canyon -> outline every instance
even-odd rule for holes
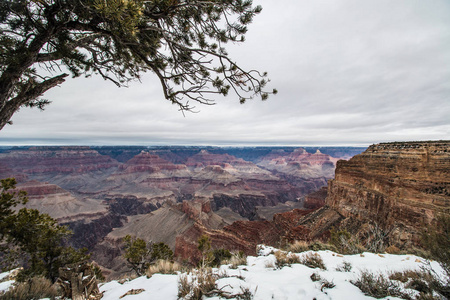
[[[305,149],[272,147],[262,148],[174,147],[73,147],[20,147],[2,150],[0,154],[0,177],[16,177],[19,183],[17,188],[27,191],[29,198],[27,206],[48,214],[74,231],[70,244],[76,247],[87,247],[96,261],[103,266],[107,275],[123,271],[127,268],[121,256],[121,240],[128,233],[144,239],[168,244],[179,258],[197,257],[196,244],[199,237],[204,234],[210,235],[214,246],[242,250],[249,254],[253,252],[257,241],[264,238],[257,235],[249,241],[237,234],[242,226],[249,228],[249,232],[258,232],[258,224],[269,224],[275,214],[295,209],[303,211],[306,195],[326,185],[327,181],[333,177],[335,165],[339,158],[323,153],[340,151],[345,157],[363,149],[347,148],[317,148],[308,153]],[[280,231],[271,225],[270,234],[274,235]]]
[[[348,160],[338,160],[334,179],[328,180],[328,186],[305,196],[304,207],[312,210],[305,214],[305,210],[294,210],[275,215],[270,225],[282,230],[275,235],[281,240],[292,242],[296,240],[320,240],[325,241],[329,238],[331,229],[347,230],[355,240],[367,246],[375,237],[381,239],[385,246],[392,245],[402,249],[420,246],[422,232],[427,226],[436,224],[438,215],[450,216],[450,141],[437,141],[433,142],[401,142],[376,144]],[[284,222],[280,226],[280,220],[289,220]],[[278,246],[273,240],[271,245]],[[251,238],[253,233],[244,238]]]
[[[180,260],[188,259],[195,264],[201,257],[196,245],[200,236],[208,235],[214,249],[223,248],[254,254],[257,245],[263,243],[277,247],[298,240],[327,240],[332,228],[345,229],[362,242],[366,242],[375,229],[382,234],[386,244],[404,249],[418,244],[421,230],[428,224],[433,224],[438,214],[450,214],[450,141],[385,143],[373,145],[366,149],[356,148],[285,148],[277,147],[235,148],[200,147],[40,147],[9,149],[0,153],[0,177],[15,176],[19,181],[18,189],[27,190],[30,200],[27,206],[49,214],[61,223],[69,226],[74,232],[71,242],[75,247],[87,247],[107,275],[116,275],[128,269],[122,255],[121,242],[123,237],[130,234],[148,241],[163,242],[170,246]],[[326,153],[340,154],[336,158]]]

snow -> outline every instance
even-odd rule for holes
[[[216,282],[217,288],[230,294],[235,295],[247,290],[251,292],[256,300],[274,299],[279,300],[310,299],[324,300],[333,299],[350,299],[361,300],[374,298],[365,295],[349,281],[357,279],[362,271],[367,271],[377,274],[382,274],[386,276],[395,271],[415,270],[419,271],[423,269],[431,270],[445,280],[445,273],[438,263],[429,261],[413,255],[402,255],[365,253],[354,255],[340,255],[330,251],[311,251],[295,254],[301,257],[309,253],[316,253],[320,255],[328,270],[314,269],[301,264],[294,264],[279,269],[275,268],[275,257],[273,253],[279,249],[261,246],[258,256],[248,256],[246,265],[240,266],[236,269],[231,269],[229,265],[223,265],[219,268],[212,271],[220,277]],[[145,276],[120,284],[117,280],[100,285],[100,291],[104,292],[103,300],[116,300],[131,290],[145,290],[138,294],[126,296],[120,299],[129,300],[141,300],[146,299],[163,300],[176,300],[178,292],[178,281],[181,274],[173,275],[154,274],[150,279]],[[315,272],[322,278],[334,284],[334,288],[323,288],[321,281],[313,282],[310,277]],[[337,267],[342,266],[344,262],[350,263],[352,267],[350,272],[336,271]],[[8,289],[14,281],[0,282],[0,292]],[[214,300],[223,299],[216,296],[204,299]],[[9,273],[0,273],[0,279],[5,278]],[[385,299],[400,299],[393,297],[386,297]]]
[[[216,280],[217,288],[232,294],[238,294],[245,290],[249,290],[253,294],[255,299],[275,299],[279,300],[310,299],[324,300],[329,299],[375,299],[372,297],[366,296],[354,285],[350,281],[358,278],[362,270],[387,275],[395,271],[432,269],[444,279],[444,272],[436,262],[430,262],[422,258],[412,255],[375,254],[366,252],[362,254],[342,256],[331,251],[308,251],[320,255],[328,270],[313,269],[301,264],[295,264],[278,269],[274,269],[275,257],[273,253],[278,249],[262,246],[257,257],[251,256],[247,258],[247,265],[238,267],[238,269],[230,269],[230,265],[225,265],[212,270],[222,278]],[[100,290],[105,292],[103,299],[108,300],[117,299],[131,289],[146,289],[141,294],[124,296],[123,300],[158,299],[177,300],[177,289],[178,275],[161,275],[155,274],[151,278],[141,277],[123,284],[114,281],[101,286]],[[314,273],[319,274],[321,278],[335,284],[335,288],[323,288],[320,281],[313,282],[309,277]],[[352,264],[351,272],[342,272],[336,271],[336,267],[341,266],[345,262]],[[208,298],[212,300],[224,299],[217,296]],[[399,299],[394,297],[387,297],[383,299]],[[309,252],[305,252],[296,255],[302,256]]]
[[[14,280],[7,280],[9,281],[0,282],[0,292],[7,291],[11,286],[14,282]],[[10,273],[11,272],[2,272],[4,273],[0,273],[0,281],[7,277]]]
[[[145,291],[136,295],[128,295],[122,298],[123,300],[143,299],[152,300],[173,299],[177,299],[178,280],[177,275],[171,275],[155,274],[150,278],[143,276],[121,284],[116,281],[109,282],[101,286],[100,290],[105,292],[101,300],[116,300],[130,290],[135,289],[144,289]]]

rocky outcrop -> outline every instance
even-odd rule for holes
[[[220,165],[224,166],[226,163],[231,165],[236,163],[253,164],[237,158],[231,155],[227,154],[215,154],[211,153],[206,150],[201,150],[200,152],[192,156],[187,159],[186,165],[190,167],[200,166],[215,165]]]
[[[347,161],[342,160],[337,163],[335,179],[329,181],[328,190],[320,190],[305,197],[304,206],[317,210],[307,212],[299,210],[275,215],[274,220],[258,228],[270,233],[265,239],[273,244],[272,232],[277,232],[287,240],[313,240],[318,239],[327,240],[333,227],[347,230],[365,243],[369,235],[373,235],[375,230],[386,237],[386,242],[404,248],[418,243],[420,239],[420,232],[425,225],[433,222],[438,213],[450,214],[450,142],[446,141],[431,142],[388,143],[373,145],[364,152]],[[247,232],[246,227],[259,226],[257,222],[236,222],[231,226],[239,226],[234,232]],[[259,238],[257,228],[248,234]]]
[[[219,248],[227,249],[231,251],[242,251],[248,255],[254,255],[256,247],[255,245],[247,240],[240,238],[234,234],[223,230],[216,230],[208,228],[199,223],[196,222],[181,235],[177,236],[174,254],[180,259],[189,261],[196,266],[201,258],[201,254],[198,248],[198,241],[201,236],[206,235],[210,240],[212,249],[221,249]]]
[[[279,247],[287,243],[291,243],[297,240],[306,239],[310,231],[308,228],[299,224],[300,220],[302,220],[304,216],[310,214],[311,210],[295,209],[289,212],[275,214],[272,221],[262,220],[264,221],[237,221],[230,225],[224,227],[222,231],[233,235],[242,240],[246,241],[247,248],[253,251],[255,250],[258,244],[264,244]],[[249,253],[253,255],[255,253]]]
[[[250,220],[254,220],[258,219],[257,208],[259,206],[275,206],[279,203],[285,202],[289,200],[289,195],[272,193],[273,194],[265,194],[260,195],[248,194],[231,195],[221,194],[214,194],[212,201],[212,206],[215,211],[226,207],[238,213],[242,216]]]
[[[171,201],[180,202],[193,199],[222,199],[213,203],[213,210],[218,210],[224,207],[230,208],[242,216],[251,218],[255,213],[255,205],[274,205],[288,201],[296,201],[301,194],[299,190],[284,180],[272,175],[269,171],[260,168],[254,164],[227,154],[212,154],[203,150],[187,159],[187,165],[181,164],[174,164],[167,160],[163,159],[154,153],[142,152],[122,165],[113,173],[99,182],[95,182],[84,187],[81,191],[87,193],[102,192],[104,198],[118,201],[108,201],[108,203],[113,204],[124,199],[130,199],[130,207],[138,207],[140,203],[132,203],[131,198],[140,199],[138,202],[159,207],[165,201]],[[146,213],[141,208],[138,213]],[[235,203],[244,201],[245,203]]]
[[[105,204],[98,200],[85,197],[78,197],[56,185],[33,180],[17,185],[17,190],[22,190],[27,192],[28,201],[26,205],[27,208],[36,209],[42,213],[46,213],[60,222],[69,222],[81,219],[85,221],[92,218],[95,219],[107,213],[108,210]],[[17,209],[21,208],[23,205],[19,205]]]
[[[410,142],[384,143],[370,146],[366,151],[354,157],[348,161],[338,161],[335,178],[329,182],[326,204],[344,218],[358,219],[363,222],[367,220],[374,220],[384,228],[392,230],[394,235],[393,240],[398,239],[400,244],[408,243],[417,239],[417,234],[424,224],[432,223],[438,213],[450,213],[450,141],[439,141],[435,142]]]
[[[338,159],[322,153],[318,150],[313,154],[309,153],[301,147],[290,153],[276,151],[271,153],[263,158],[258,164],[258,165],[268,169],[273,170],[290,175],[292,175],[306,179],[322,177],[331,178],[333,177],[334,173],[335,164]]]
[[[27,174],[54,173],[83,173],[97,171],[118,166],[118,162],[107,156],[100,155],[97,151],[93,150],[88,147],[32,147],[26,150],[18,150],[0,154],[0,161],[14,170],[19,170]]]
[[[305,196],[304,202],[303,204],[305,208],[310,209],[317,209],[325,205],[325,201],[327,196],[327,187],[323,187],[319,190],[311,193]]]
[[[326,185],[328,180],[334,177],[335,164],[338,159],[322,153],[318,150],[313,154],[307,152],[304,148],[299,148],[290,153],[280,150],[273,151],[261,159],[257,164],[259,166],[272,171],[276,175],[289,182],[301,191],[302,195],[306,195],[317,190]]]
[[[190,253],[197,251],[197,240],[204,232],[214,232],[228,225],[224,220],[212,211],[208,201],[200,200],[194,200],[192,201],[185,201],[178,204],[167,202],[158,209],[150,213],[131,216],[127,217],[127,221],[120,228],[116,228],[107,235],[102,242],[97,244],[93,250],[93,258],[101,265],[116,272],[121,272],[127,269],[125,262],[121,255],[120,247],[122,238],[129,234],[145,240],[146,241],[163,242],[173,249],[180,259],[190,259]],[[177,246],[179,243],[180,243],[186,246]]]
[[[100,155],[97,151],[93,150],[88,147],[77,147],[32,147],[28,149],[13,149],[4,153],[0,153],[0,164],[4,164],[16,172],[26,174],[28,178],[44,182],[50,182],[72,192],[78,192],[87,184],[93,185],[117,169],[119,163],[108,156]],[[101,189],[98,185],[96,189]]]
[[[143,151],[141,153],[135,156],[128,161],[123,165],[121,165],[119,169],[124,173],[147,172],[151,173],[160,171],[161,170],[171,171],[174,170],[182,170],[187,168],[183,165],[177,165],[163,159],[157,155],[156,155]]]
[[[5,164],[0,162],[0,179],[11,178],[15,178],[17,183],[21,183],[25,182],[29,180],[27,175],[22,173],[19,171],[15,171],[13,170]]]

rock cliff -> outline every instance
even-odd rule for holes
[[[280,177],[292,184],[302,191],[302,195],[306,195],[319,189],[322,187],[327,185],[327,180],[331,179],[334,175],[335,165],[338,159],[322,153],[318,150],[314,153],[308,153],[304,148],[299,148],[290,153],[280,150],[275,150],[262,158],[257,164],[260,167],[270,170]]]
[[[34,180],[33,180],[17,185],[17,190],[22,190],[27,192],[28,201],[25,207],[39,210],[42,213],[46,213],[60,222],[70,222],[78,220],[82,220],[95,219],[107,213],[107,207],[102,203],[94,199],[77,197],[69,192],[54,184],[44,183]],[[22,205],[18,205],[18,209],[22,207]]]
[[[98,181],[103,177],[108,175],[118,167],[119,163],[110,157],[102,155],[88,147],[33,147],[26,149],[12,150],[4,153],[0,153],[0,164],[8,167],[15,172],[25,174],[28,178],[37,180],[43,182],[50,182],[68,190],[78,192],[80,188],[89,183]]]
[[[400,245],[409,243],[417,239],[418,232],[424,225],[432,222],[437,213],[450,213],[450,141],[438,141],[434,142],[408,142],[384,143],[370,146],[366,151],[352,158],[348,161],[339,161],[337,165],[335,179],[329,181],[326,203],[329,207],[345,218],[357,219],[363,221],[374,220],[384,228],[392,231],[392,239],[397,240]]]

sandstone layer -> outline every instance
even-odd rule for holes
[[[450,141],[439,141],[435,142],[422,142],[384,143],[370,146],[366,151],[354,157],[348,161],[338,161],[336,170],[335,179],[329,181],[326,203],[329,207],[345,218],[357,219],[361,221],[373,220],[382,226],[386,231],[392,231],[392,239],[399,245],[410,243],[418,238],[418,233],[423,226],[432,223],[438,213],[450,213]]]
[[[302,195],[306,195],[319,189],[322,187],[327,185],[327,180],[333,178],[336,162],[339,159],[323,153],[318,150],[314,153],[308,153],[304,148],[299,148],[289,153],[282,150],[275,150],[262,158],[257,164],[260,167],[270,170],[278,176],[284,179],[302,191]]]
[[[106,205],[96,200],[85,198],[79,199],[69,192],[54,184],[44,183],[34,180],[21,184],[17,185],[17,189],[27,192],[28,201],[25,207],[39,210],[41,213],[45,213],[56,219],[60,222],[64,222],[73,221],[81,219],[86,220],[98,217],[107,213],[107,209]],[[17,209],[22,207],[20,204]]]

